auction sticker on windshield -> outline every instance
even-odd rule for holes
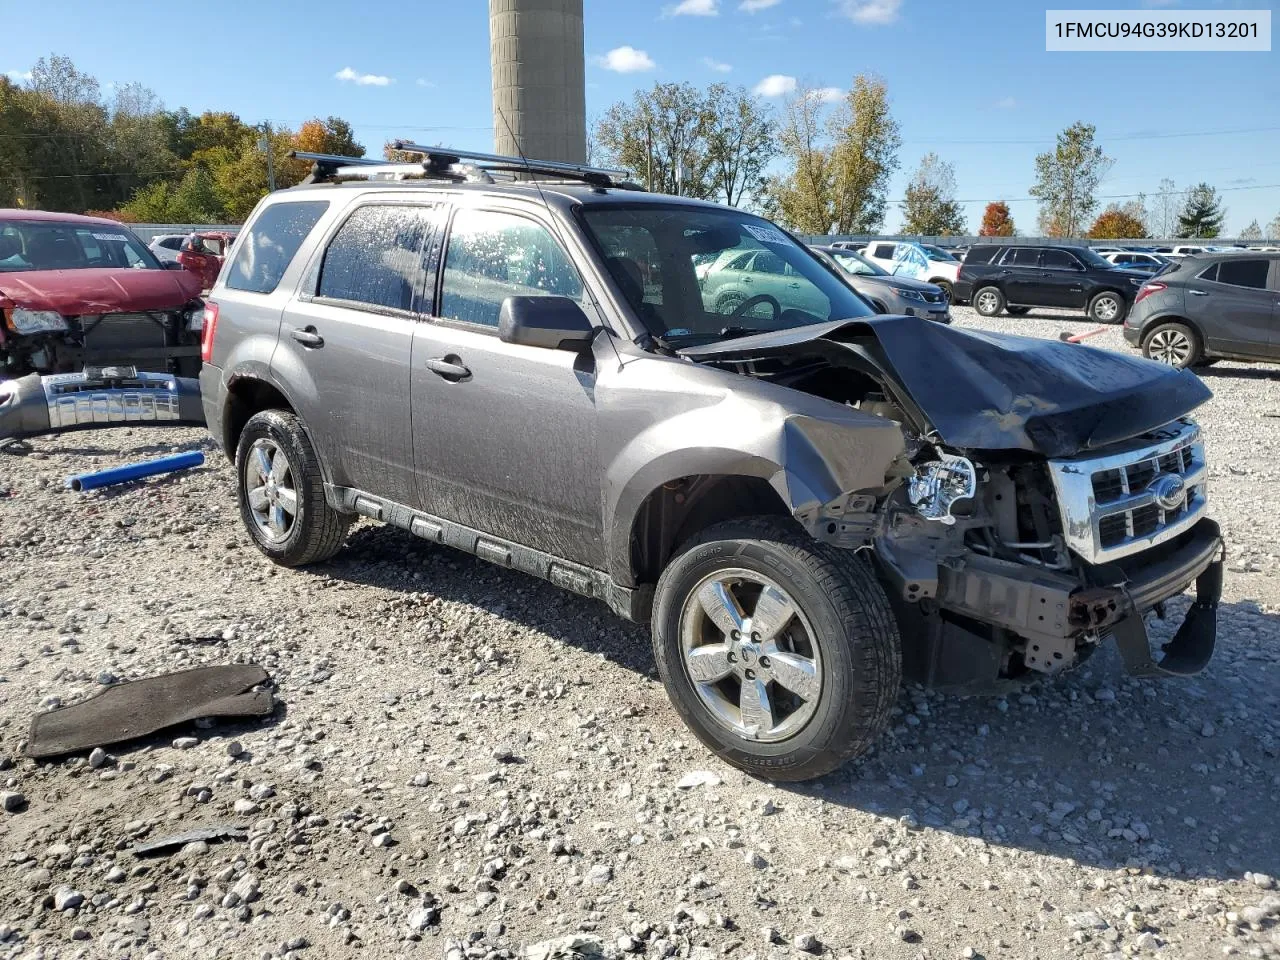
[[[1046,51],[1147,51],[1170,52],[1185,51],[1266,52],[1271,50],[1271,9],[1191,10],[1084,10],[1046,10]]]
[[[743,228],[753,237],[760,242],[778,245],[790,245],[790,241],[780,231],[773,227],[750,224],[742,224]]]

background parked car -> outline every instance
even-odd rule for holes
[[[951,323],[948,300],[938,285],[905,277],[890,275],[885,269],[861,256],[852,250],[831,246],[811,248],[839,270],[849,284],[881,313],[919,316],[945,323]]]
[[[819,316],[826,316],[831,305],[818,287],[796,272],[795,268],[770,250],[728,251],[713,264],[702,279],[702,300],[707,311],[734,316],[755,316],[756,307],[742,307],[749,300],[780,302]],[[769,315],[770,305],[766,302],[759,302],[759,309],[765,317]]]
[[[1124,325],[1124,337],[1130,344],[1141,347],[1144,355],[1182,369],[1221,357],[1280,362],[1280,253],[1249,253],[1187,256],[1144,284]]]
[[[165,234],[157,236],[148,244],[148,248],[161,263],[178,262],[178,255],[189,234]]]
[[[183,267],[199,276],[203,290],[211,289],[224,262],[226,253],[234,238],[233,234],[222,232],[196,232],[186,236],[176,259]]]
[[[1208,248],[1201,245],[1167,245],[1153,247],[1154,252],[1166,257],[1177,258],[1199,255],[1208,252]]]
[[[1152,275],[1164,269],[1172,260],[1159,254],[1137,251],[1121,251],[1102,254],[1103,258],[1114,265],[1130,271],[1142,272]]]
[[[921,268],[914,278],[934,284],[942,289],[949,302],[955,302],[953,290],[961,262],[946,251],[934,245],[917,243],[913,241],[874,241],[859,251],[866,259],[879,265],[892,274],[904,272],[901,264],[911,258],[913,252],[923,254]]]
[[[1087,247],[993,244],[973,246],[961,267],[955,293],[958,299],[971,299],[976,311],[983,316],[994,316],[1005,310],[1012,315],[1024,314],[1033,306],[1083,309],[1098,323],[1120,323],[1147,275],[1118,268]]]

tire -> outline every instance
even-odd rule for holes
[[[995,317],[1005,308],[1005,297],[998,287],[987,286],[975,291],[972,300],[973,307],[979,315],[987,317]]]
[[[731,314],[742,304],[746,302],[747,297],[741,293],[731,292],[725,294],[718,298],[715,304],[715,313],[719,315],[727,315]]]
[[[1093,297],[1088,306],[1088,316],[1099,324],[1117,324],[1122,323],[1126,312],[1125,300],[1118,294],[1108,291],[1103,291]]]
[[[1153,326],[1142,338],[1142,350],[1144,357],[1164,363],[1179,369],[1184,369],[1202,363],[1202,345],[1198,334],[1187,325],[1177,322],[1167,322]]]
[[[240,435],[236,453],[237,494],[243,524],[260,551],[278,564],[294,567],[328,560],[341,548],[353,518],[333,510],[324,498],[323,477],[316,453],[299,420],[292,412],[274,409],[259,412],[249,419]],[[295,508],[291,516],[288,511],[289,501]]]
[[[901,684],[901,643],[891,606],[870,565],[860,557],[813,540],[791,524],[774,517],[756,517],[715,524],[683,545],[661,575],[655,593],[652,629],[656,665],[674,706],[694,734],[723,760],[753,775],[776,781],[799,781],[821,776],[869,749],[886,727]],[[708,609],[719,610],[721,623],[734,623],[727,605],[715,601],[721,588],[734,598],[736,610],[751,610],[756,641],[743,643],[718,627]],[[742,715],[743,693],[763,689],[770,711]],[[771,621],[757,609],[761,602],[770,602]],[[781,601],[790,601],[793,616],[772,615],[789,608]],[[690,670],[700,671],[707,679],[697,682]],[[787,683],[792,683],[808,695],[798,696]],[[712,599],[709,608],[698,595]]]
[[[953,288],[951,282],[944,280],[933,280],[932,282],[941,289],[948,305],[954,303]]]
[[[1026,306],[1005,306],[1006,313],[1012,316],[1023,316],[1030,312],[1031,308]]]

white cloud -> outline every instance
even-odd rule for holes
[[[844,96],[844,92],[841,88],[835,87],[823,87],[812,90],[812,96],[817,100],[824,103],[831,103],[839,100]]]
[[[394,82],[393,78],[384,75],[366,74],[361,74],[349,67],[346,67],[334,74],[334,78],[344,82],[351,82],[363,86],[387,86]]]
[[[14,81],[30,81],[32,78],[32,71],[27,71],[9,70],[5,75],[10,79]]]
[[[624,45],[609,51],[604,55],[593,58],[596,64],[606,69],[620,73],[632,73],[650,70],[655,67],[655,63],[645,51],[636,49],[628,45]]]
[[[773,97],[780,96],[794,92],[797,86],[797,79],[792,76],[774,74],[764,78],[753,88],[753,92],[758,96]]]
[[[883,25],[891,23],[897,19],[903,0],[837,0],[837,6],[842,14],[856,23],[867,25]]]
[[[778,5],[782,0],[743,0],[739,5],[738,9],[750,14]]]
[[[996,101],[995,106],[1000,109],[1014,109],[1017,105],[1017,100],[1011,96],[1007,96]]]
[[[664,8],[664,16],[702,16],[706,17],[717,16],[719,12],[718,8],[719,0],[682,0],[677,5]]]
[[[432,81],[422,78],[417,78],[415,82],[418,87],[429,88],[433,88],[437,85]]]
[[[710,57],[703,57],[702,62],[704,66],[713,71],[721,73],[728,73],[732,71],[732,65],[718,61]]]

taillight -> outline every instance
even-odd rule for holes
[[[219,306],[213,302],[207,302],[204,309],[204,315],[201,339],[201,354],[202,362],[211,363],[214,340],[219,313]]]
[[[1148,282],[1141,287],[1135,298],[1134,303],[1138,303],[1150,295],[1161,292],[1167,289],[1167,284],[1160,282]]]

